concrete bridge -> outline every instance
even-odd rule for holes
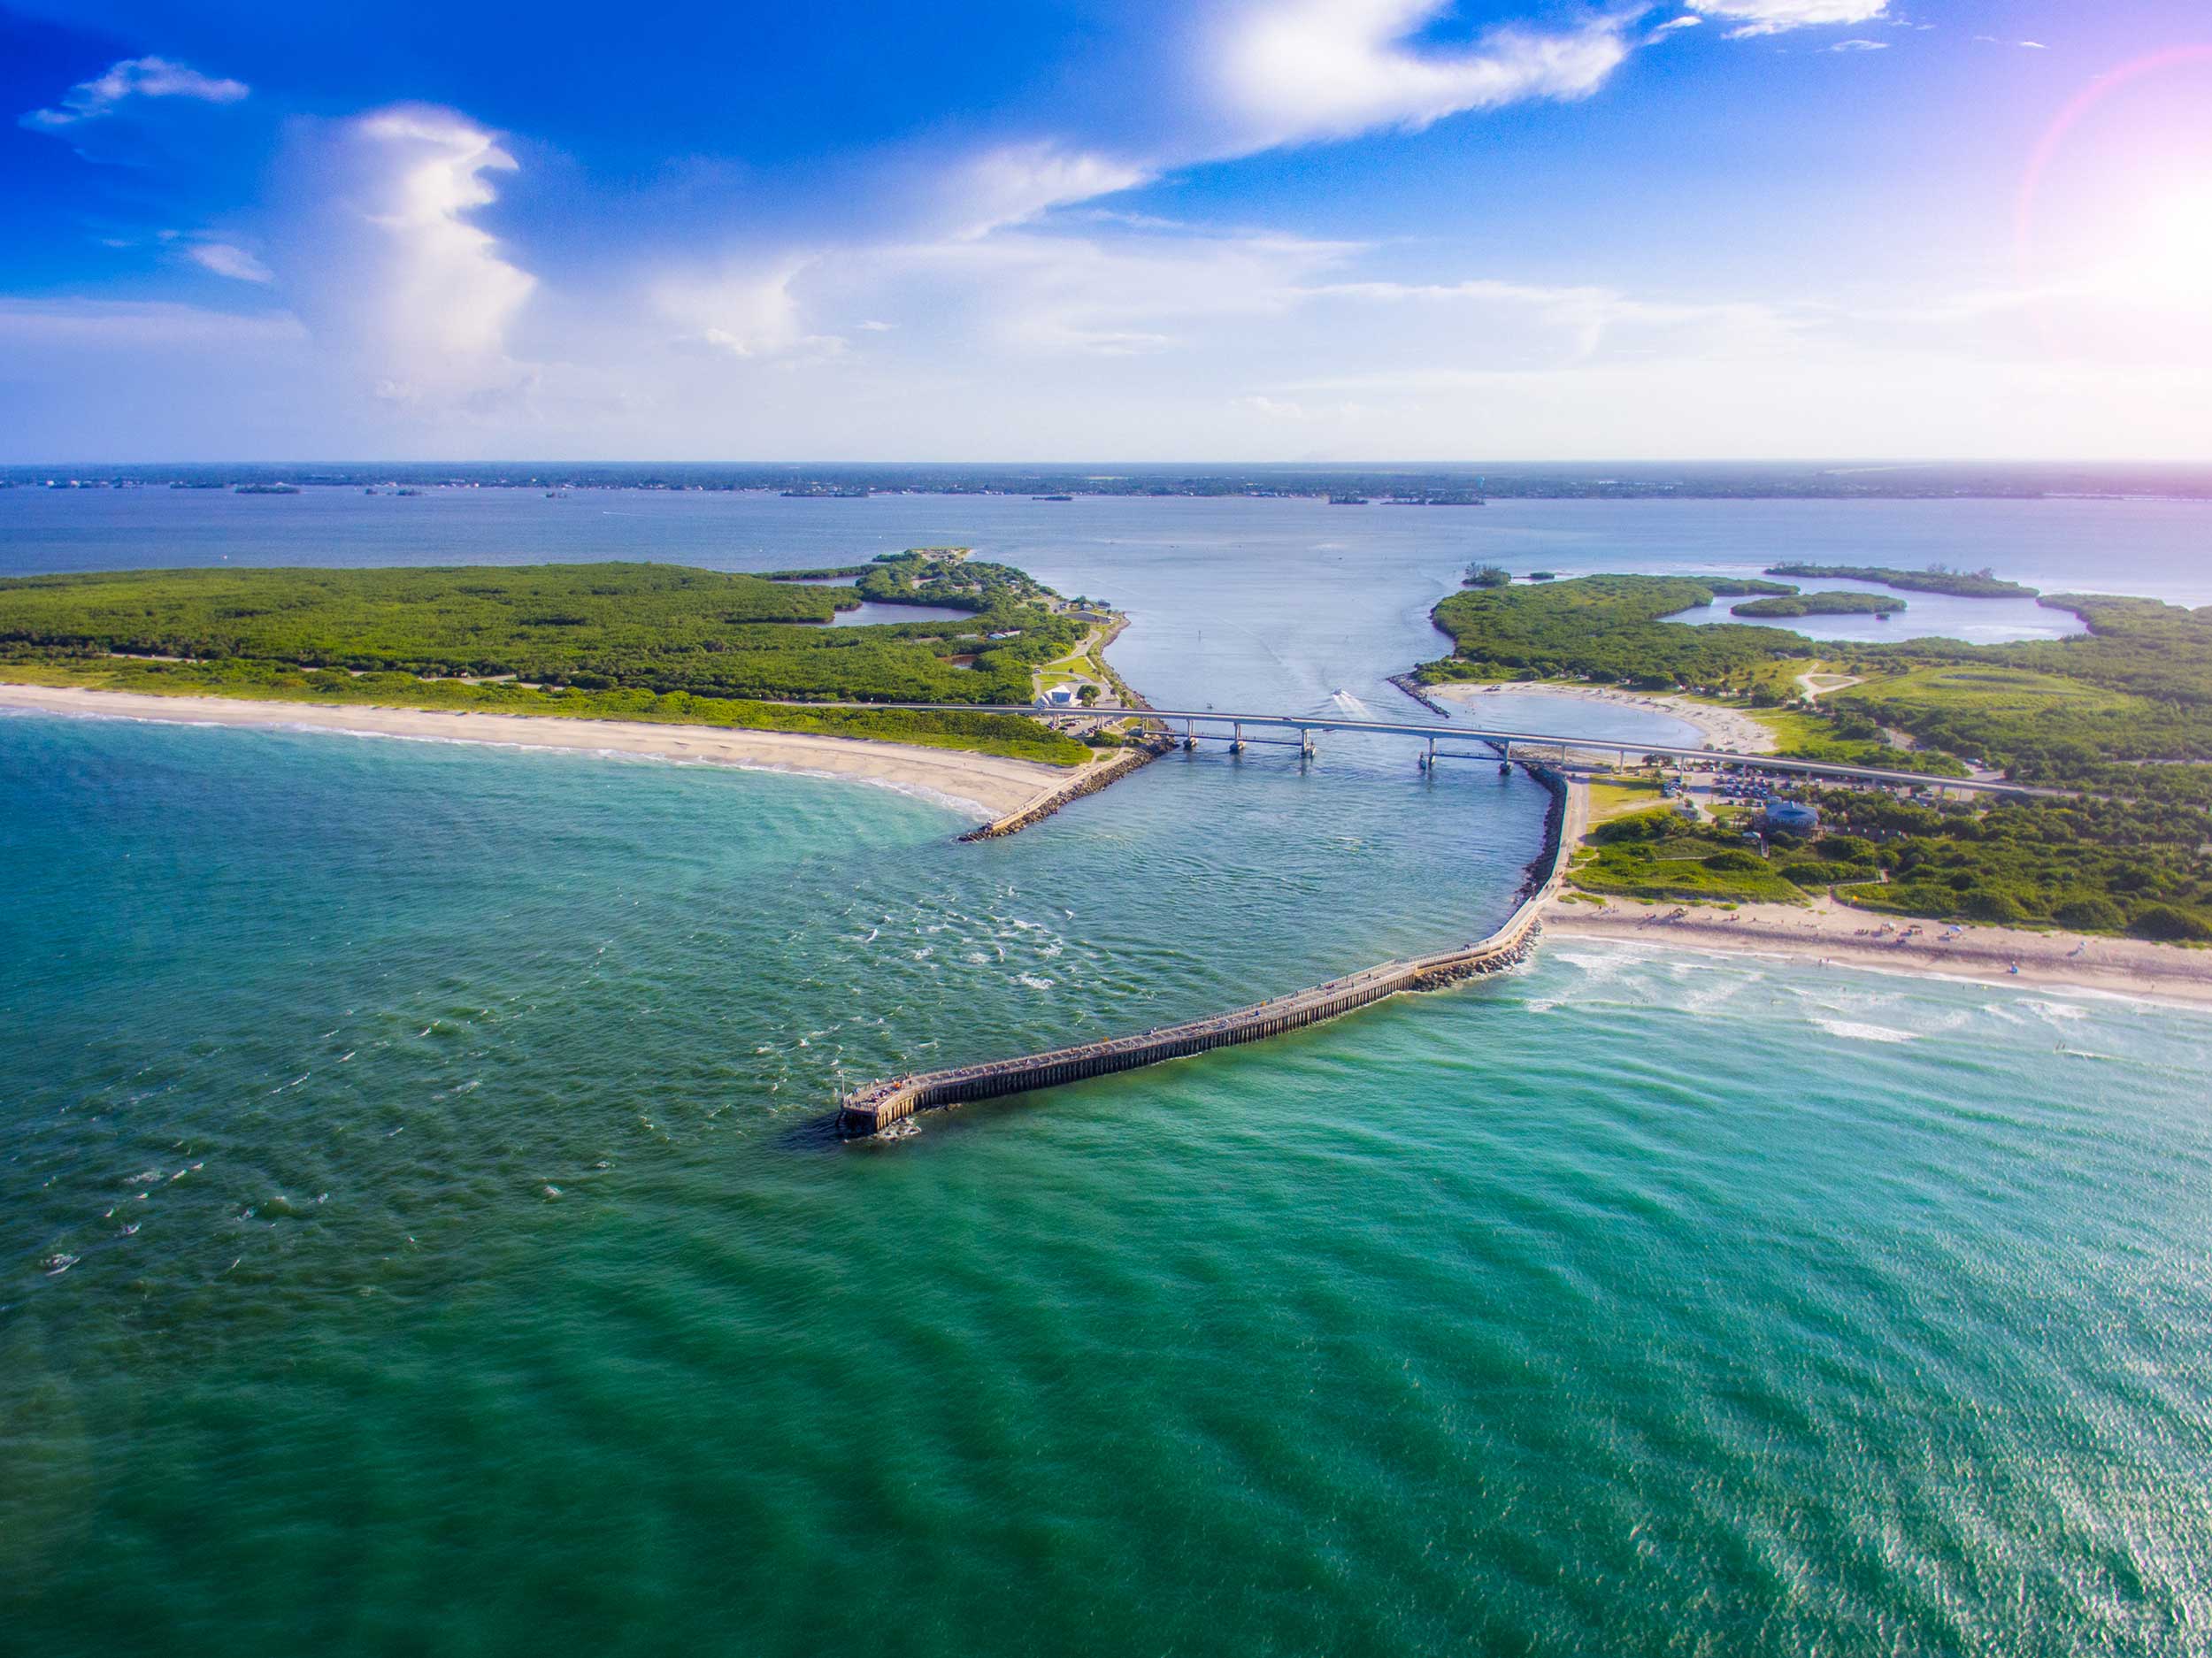
[[[1740,764],[1809,779],[1997,794],[2005,794],[2074,797],[2076,791],[2039,787],[2000,780],[1975,779],[1643,741],[1563,733],[1495,730],[1444,722],[1395,722],[1327,715],[1133,708],[1086,712],[1145,719],[1160,725],[1188,748],[1218,741],[1235,753],[1256,742],[1297,748],[1302,757],[1316,754],[1315,733],[1328,733],[1413,739],[1427,745],[1419,763],[1425,766],[1439,759],[1470,758],[1490,762],[1544,759],[1568,764],[1576,755],[1613,757],[1624,764],[1652,755],[1667,760]],[[910,710],[1050,716],[1056,711],[1024,704],[818,702],[801,706],[849,708],[897,708]],[[1485,744],[1487,753],[1473,754],[1438,748],[1439,741]]]

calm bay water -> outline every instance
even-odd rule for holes
[[[822,1130],[841,1080],[1158,1022],[1483,930],[1535,848],[1543,795],[1476,765],[1419,778],[1406,748],[1325,741],[1320,763],[1179,756],[1009,842],[958,847],[955,813],[887,791],[803,779],[442,744],[0,717],[0,1646],[35,1653],[150,1650],[918,1652],[2155,1652],[2212,1640],[2212,1138],[2204,1017],[2112,1001],[1565,944],[1506,980],[1401,1003],[1281,1042],[933,1119],[909,1141],[841,1148]],[[2047,587],[2108,585],[2197,599],[2204,508],[1741,505],[1366,512],[1262,503],[736,502],[716,498],[49,496],[0,491],[5,567],[653,556],[760,569],[960,539],[1133,611],[1120,667],[1162,701],[1413,712],[1383,677],[1436,649],[1425,612],[1471,557],[1571,568],[1752,567],[1775,556],[1985,564]],[[377,513],[425,509],[396,541]]]

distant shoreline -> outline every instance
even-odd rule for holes
[[[0,707],[66,716],[266,730],[303,730],[634,756],[887,785],[929,795],[981,819],[1000,819],[1033,809],[1107,763],[1100,760],[1076,770],[997,756],[811,733],[465,710],[446,712],[369,704],[336,705],[197,696],[171,696],[82,688],[0,683]]]
[[[2031,462],[1678,462],[1531,461],[1193,464],[1136,463],[1017,464],[895,462],[699,463],[517,461],[498,463],[310,462],[115,462],[80,459],[0,465],[0,490],[144,488],[227,493],[256,484],[420,495],[446,490],[507,489],[559,497],[595,489],[752,495],[792,499],[809,512],[884,495],[1050,500],[1288,499],[1320,505],[1337,495],[1414,504],[1470,506],[1479,501],[1724,502],[2154,502],[2201,506],[2212,501],[2212,468],[2200,463]]]

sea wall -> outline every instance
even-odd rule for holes
[[[1543,851],[1532,864],[1513,914],[1493,933],[1463,947],[1406,961],[1386,963],[1340,979],[1234,1010],[1121,1038],[872,1082],[840,1100],[838,1128],[848,1138],[867,1138],[930,1109],[1046,1088],[1268,1038],[1333,1018],[1405,992],[1437,989],[1509,967],[1526,958],[1538,928],[1538,914],[1557,889],[1572,831],[1574,797],[1563,778],[1547,767],[1527,768],[1553,792]]]
[[[1416,673],[1410,672],[1388,677],[1389,681],[1403,693],[1426,709],[1442,717],[1449,718],[1449,710],[1425,692],[1421,687]]]
[[[1125,748],[1101,764],[1086,768],[1081,774],[1044,798],[961,835],[961,842],[977,842],[1008,836],[1045,819],[1075,800],[1103,789],[1156,757],[1156,748]]]

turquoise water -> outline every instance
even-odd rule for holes
[[[913,1140],[842,1148],[825,1132],[833,1093],[852,1078],[1160,1022],[1485,929],[1534,848],[1541,792],[1472,765],[1421,779],[1403,748],[1325,741],[1319,764],[1179,756],[1010,841],[959,847],[957,813],[877,787],[580,755],[17,716],[0,718],[0,1646],[11,1650],[796,1653],[2123,1653],[2199,1650],[2212,1636],[2212,1141],[2206,1017],[2117,1001],[1555,941],[1528,971],[1257,1047],[932,1118]],[[1383,708],[1459,549],[1394,541],[1356,561],[1271,543],[1263,527],[1203,559],[1079,547],[1057,555],[1140,615],[1117,660],[1161,695]]]

